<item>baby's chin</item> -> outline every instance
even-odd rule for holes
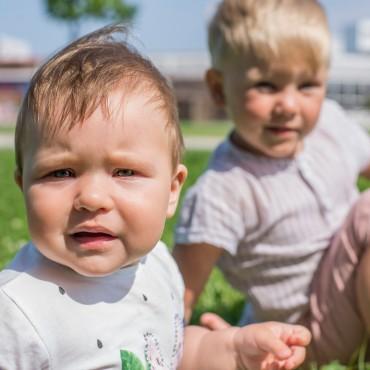
[[[137,265],[140,259],[130,260],[126,261],[122,261],[118,265],[115,259],[114,264],[113,262],[105,260],[103,256],[95,256],[92,258],[86,258],[90,260],[76,263],[63,264],[76,273],[85,277],[103,277],[111,275],[117,272]]]
[[[39,249],[40,253],[44,255],[48,259],[57,264],[64,267],[77,274],[86,277],[101,277],[108,276],[114,273],[119,270],[123,267],[128,264],[123,262],[121,264],[117,264],[117,261],[112,262],[105,256],[98,255],[92,256],[87,256],[79,257],[71,259],[70,256],[56,256],[50,253],[43,251]]]

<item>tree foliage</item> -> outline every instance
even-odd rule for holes
[[[102,19],[114,21],[129,21],[135,16],[137,8],[135,6],[127,4],[124,0],[45,0],[47,14],[54,18],[69,23],[71,34],[71,39],[77,38],[81,22],[85,19],[90,18]]]

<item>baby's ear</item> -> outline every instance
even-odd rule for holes
[[[181,189],[186,179],[187,175],[187,169],[183,164],[179,164],[174,175],[173,176],[171,183],[170,195],[169,200],[167,211],[167,218],[169,218],[173,216],[176,210],[178,202],[180,195]]]
[[[22,175],[19,169],[16,169],[14,172],[14,179],[16,183],[20,189],[22,192],[23,190],[23,180]]]
[[[206,82],[212,98],[214,102],[217,106],[222,107],[225,105],[225,99],[223,89],[223,77],[221,72],[213,68],[209,69],[208,69],[205,75],[205,80]]]

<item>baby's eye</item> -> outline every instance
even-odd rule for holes
[[[120,177],[128,177],[133,176],[135,175],[135,171],[131,169],[117,169],[116,171],[115,169],[114,175]]]
[[[57,178],[60,178],[73,177],[74,175],[73,171],[69,169],[58,169],[60,170],[56,170],[50,173],[49,176]]]

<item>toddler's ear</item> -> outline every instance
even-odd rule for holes
[[[22,180],[23,182],[22,176],[19,170],[17,168],[14,172],[14,179],[16,183],[21,190],[22,192],[23,190],[23,184]]]
[[[186,179],[187,175],[187,169],[183,164],[179,164],[174,175],[173,176],[171,183],[170,195],[169,200],[167,211],[167,218],[169,218],[173,216],[176,210],[181,190],[182,186],[184,183]]]
[[[223,89],[223,77],[221,72],[215,69],[212,68],[206,71],[205,78],[206,82],[212,98],[214,102],[217,106],[222,107],[225,105],[225,99]]]

